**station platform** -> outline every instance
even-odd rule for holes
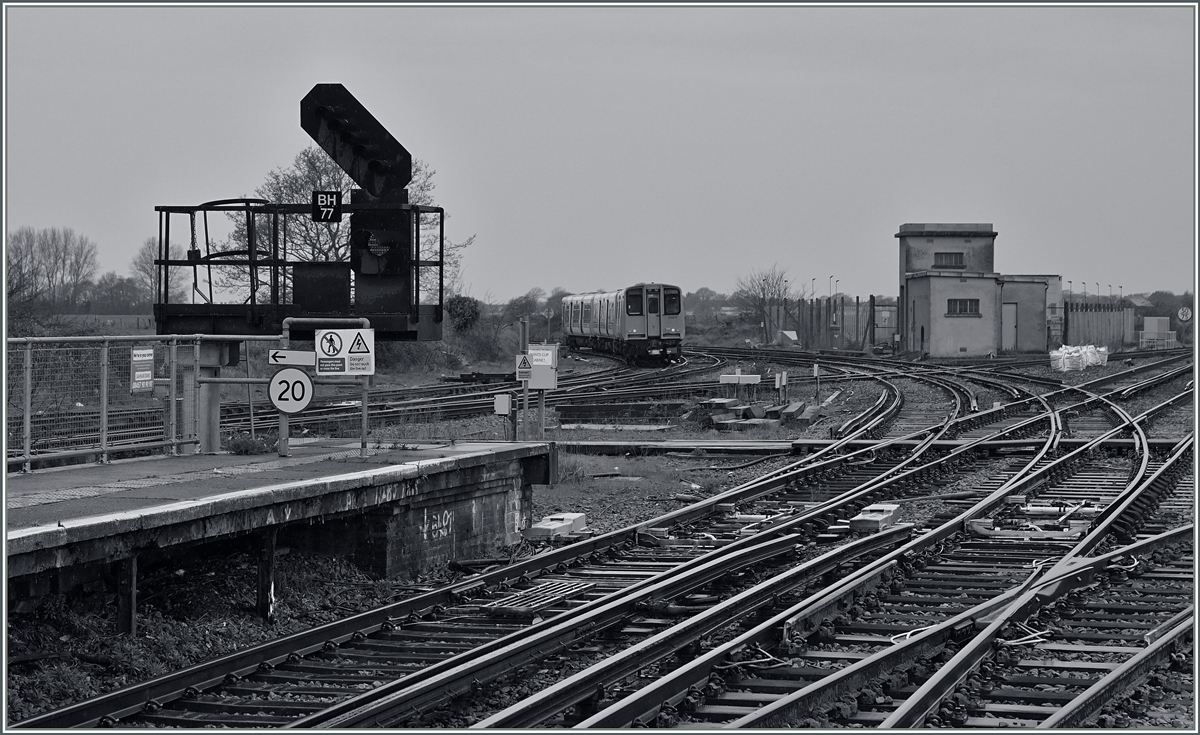
[[[521,540],[520,530],[531,523],[533,484],[550,484],[557,473],[557,451],[553,444],[505,442],[392,444],[368,449],[364,458],[359,443],[344,439],[309,441],[292,439],[290,456],[207,454],[154,457],[9,474],[5,477],[6,557],[10,593],[38,593],[69,587],[73,579],[88,579],[112,564],[135,560],[169,555],[198,544],[255,534],[273,551],[277,534],[290,545],[348,555],[362,567],[383,577],[412,576],[461,556],[478,557]]]

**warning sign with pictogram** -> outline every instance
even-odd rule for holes
[[[316,355],[316,375],[373,375],[375,371],[374,352],[374,329],[330,329],[315,331]]]
[[[532,368],[529,358],[525,355],[518,355],[516,358],[516,379],[519,381],[526,381],[530,379]]]

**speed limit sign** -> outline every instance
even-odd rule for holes
[[[292,367],[278,370],[271,379],[269,390],[269,397],[272,404],[282,413],[293,414],[303,411],[311,402],[313,394],[313,384],[309,375],[305,371]]]

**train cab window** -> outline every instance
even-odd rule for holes
[[[649,293],[647,296],[647,314],[659,314],[659,295],[656,293]]]
[[[629,316],[638,316],[642,314],[642,295],[640,290],[631,290],[626,292],[626,314]]]
[[[670,288],[666,288],[663,292],[663,307],[665,315],[678,315],[681,310],[681,306],[680,293],[678,289]]]

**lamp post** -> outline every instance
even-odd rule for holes
[[[1122,302],[1123,300],[1123,286],[1119,285],[1119,298]]]
[[[1069,291],[1072,295],[1073,297],[1073,281],[1069,280],[1068,281],[1069,287]]]
[[[1099,287],[1100,284],[1097,282],[1095,283],[1096,287],[1097,302],[1099,306],[1101,294]]]

